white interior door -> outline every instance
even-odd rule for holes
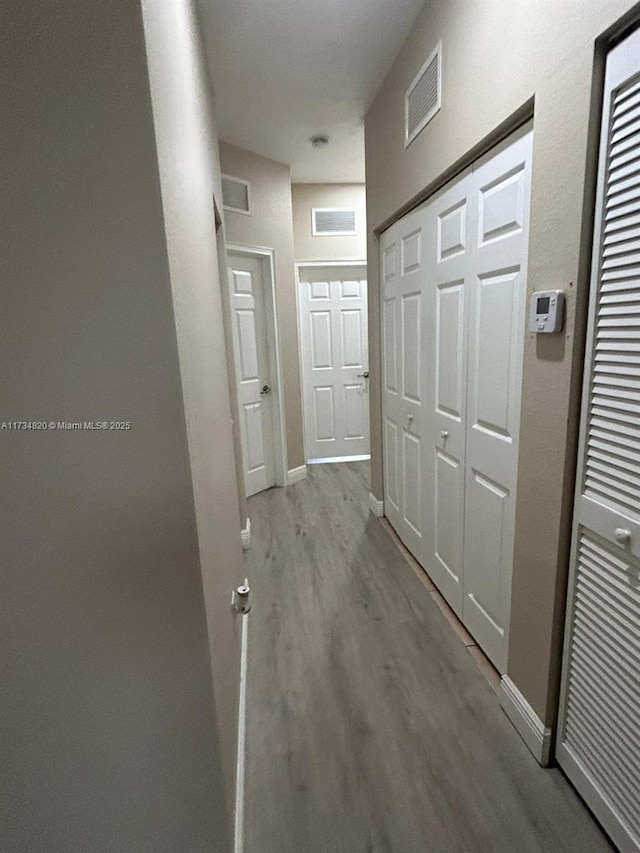
[[[508,632],[510,618],[522,372],[525,329],[525,314],[531,171],[532,131],[520,131],[473,166],[471,185],[475,222],[469,282],[469,312],[466,441],[463,622],[501,674],[506,672]]]
[[[464,530],[468,323],[468,303],[473,269],[471,257],[475,223],[473,207],[470,200],[472,193],[470,169],[428,203],[424,213],[427,235],[428,256],[424,294],[424,365],[423,396],[425,403],[425,451],[422,462],[422,474],[425,496],[424,518],[425,564],[432,578],[458,616],[462,619],[464,570]]]
[[[254,258],[228,253],[233,333],[239,408],[240,427],[246,494],[250,496],[275,484],[272,395],[273,379],[270,374],[270,363],[268,355],[265,311],[264,280],[261,260]]]
[[[309,462],[344,460],[368,457],[370,452],[369,420],[367,304],[366,266],[302,266],[299,272],[299,326],[300,330],[304,405],[306,456]]]
[[[510,611],[524,325],[532,131],[525,126],[419,208],[403,218],[381,236],[383,356],[383,441],[386,515],[453,608],[499,670],[505,672]]]
[[[569,590],[558,743],[556,749],[558,760],[621,851],[640,851],[640,728],[637,723],[640,699],[640,29],[612,50],[607,60],[587,346]]]
[[[421,468],[424,422],[422,402],[423,338],[422,334],[425,239],[422,211],[407,215],[381,236],[383,372],[383,449],[385,492],[385,513],[401,537],[419,560],[423,560],[422,507],[422,483]]]

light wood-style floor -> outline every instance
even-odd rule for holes
[[[247,784],[246,793],[246,853],[569,853],[594,853],[612,848],[559,769],[540,769],[500,708],[495,691],[428,590],[408,564],[382,523],[367,512],[368,468],[366,462],[309,466],[309,479],[285,489],[273,489],[249,499],[253,546],[247,554],[247,570],[254,592],[249,627]]]

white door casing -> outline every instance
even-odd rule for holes
[[[274,448],[273,443],[273,386],[267,342],[264,290],[264,280],[261,261],[253,257],[246,257],[229,253],[229,274],[230,298],[237,382],[240,428],[246,495],[250,496],[275,484]],[[265,387],[271,390],[265,393]]]
[[[640,441],[640,30],[635,31],[611,51],[607,59],[600,153],[589,314],[568,597],[558,739],[556,749],[558,761],[618,847],[623,852],[640,851],[640,730],[637,719],[640,706]]]
[[[425,203],[381,235],[383,374],[383,442],[386,514],[403,540],[427,570],[442,593],[500,671],[506,669],[514,533],[522,361],[524,347],[527,249],[532,135],[530,125],[517,131]],[[414,240],[419,244],[420,259],[409,267],[401,252]],[[416,303],[417,333],[410,335],[413,312],[402,311],[409,299]],[[405,393],[413,375],[419,376],[417,396]],[[416,448],[416,459],[407,452],[407,431]]]
[[[369,456],[369,423],[367,303],[366,267],[362,265],[305,265],[298,266],[298,300],[304,409],[306,457],[309,462]]]
[[[419,560],[423,560],[421,459],[423,452],[422,371],[424,366],[422,357],[423,291],[425,240],[422,212],[418,211],[407,216],[382,235],[380,244],[382,277],[381,296],[383,367],[382,378],[383,414],[383,451],[385,502],[385,513],[400,536]]]

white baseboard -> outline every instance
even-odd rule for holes
[[[245,799],[246,751],[247,679],[248,635],[248,615],[242,615],[241,654],[239,701],[238,734],[237,762],[236,775],[236,795],[234,829],[234,853],[243,853],[244,847]]]
[[[508,676],[504,675],[501,680],[501,688],[500,701],[503,709],[529,749],[541,766],[548,766],[550,758],[550,749],[552,733],[551,729],[546,727],[522,694]]]
[[[249,550],[251,542],[251,525],[250,518],[247,518],[246,523],[246,527],[241,530],[241,534],[242,550]]]
[[[384,516],[384,501],[378,499],[370,492],[368,497],[370,510],[375,517],[379,518]]]
[[[306,478],[307,476],[307,468],[306,464],[292,469],[288,471],[287,481],[287,485],[292,485]]]
[[[321,458],[307,460],[308,465],[314,464],[337,463],[345,462],[366,461],[371,459],[370,454],[365,454],[363,455],[357,455]]]

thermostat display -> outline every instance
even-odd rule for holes
[[[563,328],[565,297],[563,291],[541,291],[532,293],[530,307],[530,320],[529,325],[530,331],[538,333],[553,333],[558,332]]]

